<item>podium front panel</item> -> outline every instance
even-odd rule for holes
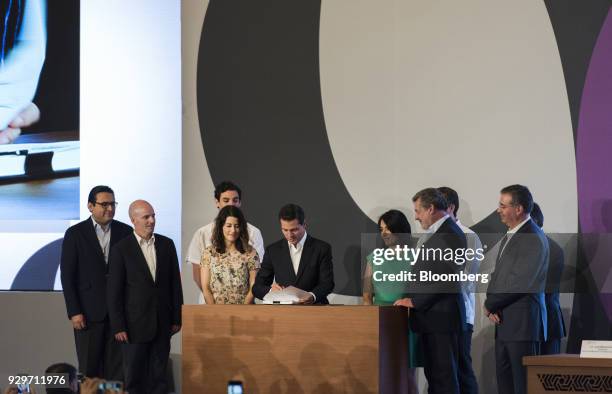
[[[225,393],[230,380],[242,381],[246,393],[363,393],[398,392],[399,386],[404,386],[407,344],[405,309],[394,307],[257,305],[183,305],[182,358],[183,393]],[[379,379],[379,370],[383,364],[383,379]],[[379,349],[383,349],[382,362]]]

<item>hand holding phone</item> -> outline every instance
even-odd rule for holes
[[[233,380],[228,382],[228,394],[244,394],[242,382],[240,381],[235,381]]]

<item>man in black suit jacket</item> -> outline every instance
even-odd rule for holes
[[[69,228],[66,232],[63,240],[61,256],[61,279],[68,316],[74,328],[75,342],[80,372],[89,377],[102,377],[113,380],[122,380],[122,372],[121,351],[110,330],[106,297],[108,262],[111,247],[132,232],[132,228],[114,219],[116,203],[113,190],[107,186],[96,186],[90,191],[87,205],[92,217]]]
[[[566,329],[559,299],[559,289],[564,266],[564,252],[560,245],[548,236],[546,236],[548,242],[550,254],[549,263],[546,279],[545,302],[547,313],[547,340],[541,344],[540,354],[544,355],[561,353],[561,339],[566,336]],[[544,219],[543,214],[538,204],[534,203],[533,209],[531,213],[531,217],[540,228],[543,228]]]
[[[465,306],[461,293],[461,283],[457,281],[419,281],[408,286],[410,297],[399,300],[393,304],[411,308],[409,320],[412,330],[421,334],[424,350],[424,370],[429,386],[429,393],[459,394],[458,345],[459,335],[465,328]],[[421,250],[421,256],[414,266],[414,271],[417,279],[421,279],[421,272],[431,272],[431,274],[457,274],[463,269],[461,265],[455,264],[454,260],[446,261],[434,251],[451,249],[455,256],[460,249],[465,250],[467,246],[465,234],[446,213],[447,205],[446,199],[437,189],[427,188],[417,193],[413,198],[415,218],[427,232],[419,243]],[[427,258],[422,257],[428,252]]]
[[[522,364],[522,356],[538,355],[540,342],[546,339],[547,315],[544,297],[544,290],[549,257],[548,243],[544,234],[529,216],[533,206],[533,199],[527,187],[520,185],[511,185],[501,190],[498,212],[502,222],[510,229],[501,241],[495,268],[487,292],[487,298],[485,302],[485,313],[496,326],[495,335],[495,346],[497,385],[499,394],[519,394],[526,393],[526,371]]]
[[[261,300],[269,291],[277,291],[289,286],[293,286],[310,293],[299,301],[303,304],[328,304],[327,295],[334,289],[332,258],[331,245],[306,234],[303,209],[295,204],[289,204],[280,209],[279,218],[282,232],[285,238],[270,245],[266,248],[263,261],[257,275],[253,288],[253,294]]]
[[[125,379],[125,390],[132,394],[147,393],[167,393],[166,371],[169,356],[171,335],[179,331],[181,327],[181,307],[183,299],[178,260],[173,240],[158,234],[154,234],[155,220],[155,213],[152,206],[146,201],[137,200],[130,205],[129,212],[134,228],[134,233],[115,245],[113,249],[109,269],[108,298],[111,327],[116,339],[122,343],[123,363]]]

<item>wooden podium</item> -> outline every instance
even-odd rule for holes
[[[560,355],[533,356],[523,357],[523,363],[527,369],[527,386],[529,394],[558,394],[581,393],[612,393],[612,359],[592,358],[581,358],[576,354],[558,354]]]
[[[401,307],[350,306],[236,305],[184,305],[182,336],[182,392],[187,393],[226,393],[229,380],[242,380],[246,394],[289,393],[402,393],[407,391],[406,369],[408,360],[407,321],[407,310]]]

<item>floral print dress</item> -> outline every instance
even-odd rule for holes
[[[259,265],[259,257],[254,247],[244,253],[237,251],[228,252],[221,254],[216,251],[213,246],[209,246],[203,251],[201,262],[202,267],[210,268],[210,281],[209,286],[214,298],[216,304],[243,304],[250,289],[249,278],[250,271],[256,270]]]

